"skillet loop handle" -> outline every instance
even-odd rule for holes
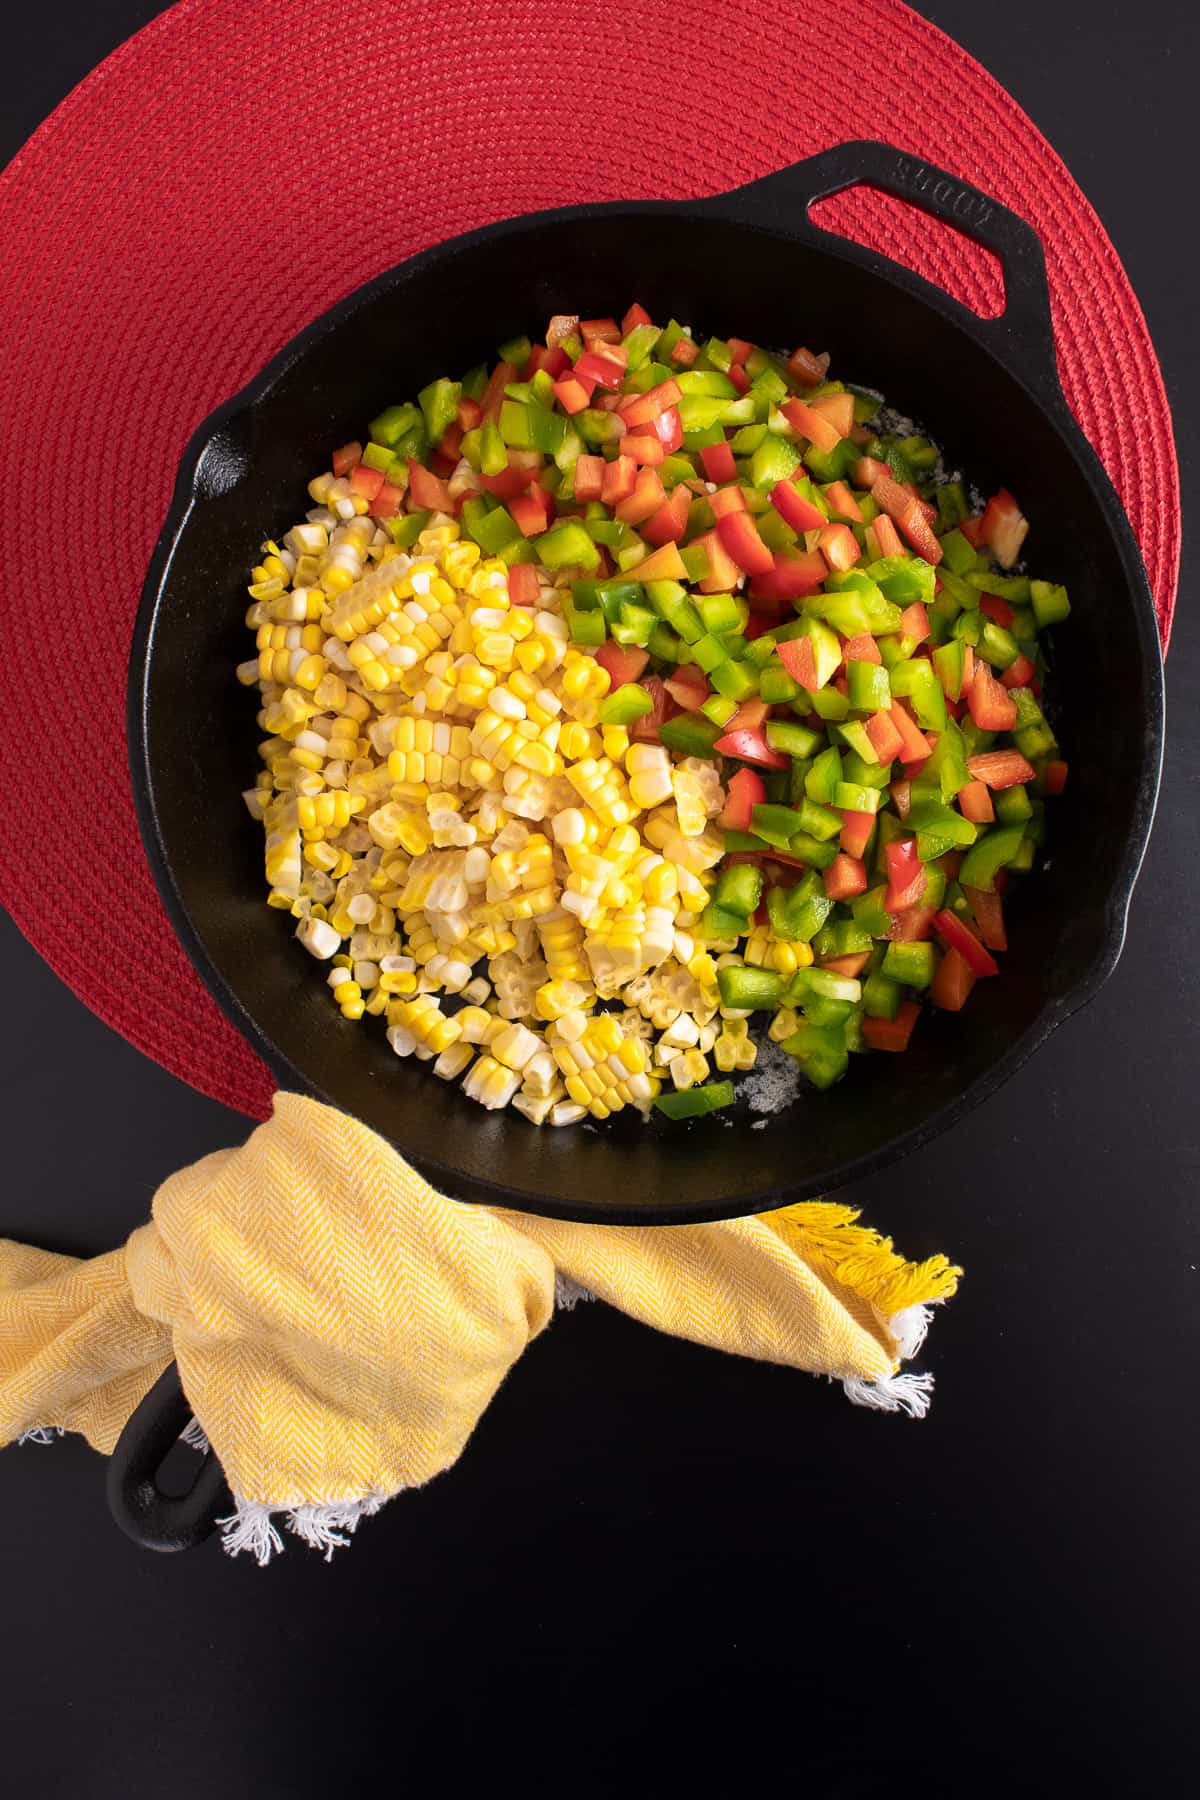
[[[182,1496],[165,1495],[157,1485],[157,1471],[193,1416],[181,1386],[177,1365],[171,1362],[127,1421],[110,1459],[107,1475],[107,1501],[116,1524],[141,1547],[166,1553],[188,1549],[205,1540],[215,1529],[219,1514],[232,1504],[221,1466],[211,1448],[204,1452],[193,1485]]]
[[[991,250],[1000,262],[1005,286],[1005,310],[998,318],[985,320],[970,312],[972,328],[1048,402],[1061,402],[1044,251],[1035,230],[1016,213],[961,178],[879,140],[856,140],[840,144],[750,186],[749,193],[759,190],[764,200],[783,198],[801,206],[810,231],[822,231],[807,219],[808,209],[819,200],[859,184],[877,188],[922,210]],[[920,281],[947,300],[944,290],[903,270],[908,281]]]

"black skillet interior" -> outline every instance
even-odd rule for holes
[[[979,1101],[1101,983],[1119,954],[1128,900],[1152,820],[1161,751],[1162,703],[1158,641],[1145,577],[1123,512],[1058,392],[1040,246],[1027,226],[976,191],[876,144],[848,145],[730,194],[701,202],[617,204],[517,219],[456,240],[398,267],[325,316],[195,437],[146,587],[131,664],[131,738],[135,788],[148,851],[177,927],[204,980],[286,1086],[326,1098],[388,1136],[447,1192],[569,1217],[658,1224],[730,1216],[835,1188],[913,1146]],[[618,315],[635,296],[657,317],[676,316],[706,331],[830,349],[835,372],[876,387],[930,431],[984,492],[1009,483],[1032,521],[1030,552],[1038,572],[1070,583],[1075,611],[1061,634],[1056,689],[1071,786],[1054,816],[1048,866],[1014,897],[1003,978],[979,984],[966,1013],[925,1018],[908,1055],[862,1057],[832,1092],[808,1093],[755,1129],[746,1106],[684,1128],[624,1115],[601,1128],[537,1131],[516,1114],[486,1114],[422,1067],[393,1057],[380,1031],[341,1021],[312,962],[293,943],[291,919],[265,908],[260,835],[239,798],[256,774],[254,699],[233,682],[233,665],[247,655],[245,576],[260,541],[303,516],[306,480],[385,403],[411,395],[429,379],[493,356],[495,344],[559,311]],[[982,321],[911,274],[811,225],[806,205],[858,180],[897,192],[992,246],[1004,266],[1009,307],[1001,321]]]

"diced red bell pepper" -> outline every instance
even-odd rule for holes
[[[756,600],[785,602],[807,597],[818,592],[828,573],[828,567],[819,550],[797,554],[781,553],[775,557],[771,571],[753,579],[749,589],[749,598]]]
[[[880,558],[909,554],[891,519],[885,514],[879,514],[868,528],[868,534],[874,536],[876,549]]]
[[[745,495],[739,485],[735,484],[721,488],[707,497],[715,518],[719,520],[728,514],[736,512],[744,512],[748,509]]]
[[[456,509],[444,481],[410,457],[408,464],[410,497],[416,509],[427,509],[453,514]]]
[[[452,466],[456,466],[462,454],[462,428],[457,419],[453,419],[443,433],[443,438],[437,447],[437,454],[442,455]]]
[[[1027,686],[1032,681],[1035,671],[1034,663],[1022,652],[1009,667],[1000,675],[1001,684],[1008,690]]]
[[[862,512],[857,500],[848,484],[844,481],[837,481],[827,486],[826,495],[832,510],[854,522],[862,523]]]
[[[895,915],[887,933],[887,939],[893,943],[926,941],[932,933],[935,908],[916,904]]]
[[[644,468],[637,472],[631,489],[625,498],[619,500],[614,509],[616,519],[630,525],[639,525],[652,516],[664,503],[666,495],[660,478],[654,469]],[[616,460],[633,464],[631,459],[623,455]],[[615,467],[616,463],[607,465],[610,471]]]
[[[777,621],[777,615],[752,610],[748,616],[743,634],[749,642],[772,630],[773,626]]]
[[[537,606],[539,598],[539,586],[536,569],[533,564],[516,563],[508,567],[508,591],[511,604],[518,606]]]
[[[969,782],[958,792],[957,801],[964,818],[975,824],[984,824],[992,822],[995,816],[994,809],[988,788],[980,781],[974,780]]]
[[[497,420],[503,399],[505,387],[518,379],[519,372],[513,363],[502,361],[497,364],[488,381],[480,400],[481,418]]]
[[[506,502],[529,487],[528,472],[512,462],[510,453],[510,464],[496,476],[477,475],[477,479],[481,488],[497,499]]]
[[[988,502],[980,521],[980,539],[986,544],[1002,567],[1009,568],[1016,561],[1029,526],[1013,496],[1003,487]]]
[[[629,456],[619,455],[612,461],[605,464],[601,498],[605,505],[612,507],[625,502],[633,493],[638,477],[637,467]]]
[[[751,384],[750,379],[744,367],[734,363],[726,372],[729,380],[740,397],[750,391]]]
[[[817,450],[827,453],[836,447],[843,435],[830,420],[800,399],[796,398],[783,403],[780,409],[787,420],[799,434],[808,439]]]
[[[602,456],[582,454],[576,459],[574,482],[575,499],[584,503],[599,501],[602,496],[605,469],[607,465]]]
[[[381,519],[395,516],[400,512],[403,499],[403,491],[398,485],[385,481],[379,489],[374,499],[370,502],[369,511],[370,516]]]
[[[592,384],[583,383],[573,373],[553,383],[553,393],[565,412],[571,415],[581,412],[589,405],[593,388]]]
[[[578,320],[579,333],[585,344],[600,343],[616,345],[620,343],[622,335],[620,328],[613,317]]]
[[[1004,731],[1012,729],[1016,720],[1016,706],[1009,694],[995,678],[986,662],[977,658],[975,671],[968,697],[968,704],[972,719],[981,730]]]
[[[828,563],[831,570],[842,571],[849,569],[858,561],[860,552],[858,543],[850,527],[845,523],[826,524],[820,531],[819,548]]]
[[[717,532],[722,545],[741,571],[751,575],[761,575],[774,569],[774,557],[762,539],[749,512],[739,511],[725,514],[717,520]]]
[[[843,662],[863,661],[881,665],[882,659],[877,641],[871,633],[859,633],[847,638],[843,646]]]
[[[614,391],[619,389],[625,364],[612,356],[589,349],[580,356],[574,366],[576,375],[582,379],[590,379],[603,388]]]
[[[958,528],[976,551],[980,548],[983,542],[983,516],[979,515],[960,522]]]
[[[900,623],[900,636],[913,638],[919,644],[925,641],[929,636],[930,627],[927,612],[923,602],[914,602],[902,611]]]
[[[748,341],[737,338],[730,338],[726,340],[734,366],[744,365],[747,359],[754,349],[754,345]]]
[[[823,395],[810,400],[808,404],[812,412],[822,418],[837,432],[839,441],[850,436],[854,424],[853,395],[845,392]]]
[[[550,348],[561,344],[563,340],[575,333],[580,323],[578,315],[554,315],[549,322],[546,334],[546,343]]]
[[[646,582],[661,580],[687,580],[687,571],[677,545],[673,542],[669,542],[656,549],[648,556],[625,572],[628,579]]]
[[[963,892],[973,914],[982,942],[991,950],[1007,951],[1007,938],[1003,916],[1002,901],[998,892],[987,891],[964,887]]]
[[[715,741],[714,748],[721,754],[770,769],[788,769],[791,761],[787,756],[770,749],[762,730],[747,730],[727,731]]]
[[[829,355],[825,353],[818,355],[803,347],[798,347],[787,361],[786,370],[800,385],[808,387],[816,386],[824,381],[829,364]]]
[[[359,463],[349,471],[349,485],[351,494],[365,498],[369,501],[373,500],[385,481],[384,472]]]
[[[702,548],[708,561],[709,573],[698,585],[702,593],[718,593],[733,590],[742,572],[724,546],[715,527],[696,538],[694,542],[695,547]]]
[[[699,355],[699,345],[692,339],[685,335],[680,337],[670,354],[670,360],[682,368],[690,368]]]
[[[969,644],[964,644],[963,653],[963,675],[960,694],[960,699],[966,699],[974,681],[976,666],[976,659],[973,647]]]
[[[948,882],[957,880],[965,854],[963,850],[953,849],[943,854],[938,860]]]
[[[821,959],[819,967],[852,978],[858,977],[870,959],[870,952],[860,952]]]
[[[662,414],[671,408],[677,407],[682,392],[673,377],[642,394],[629,395],[622,398],[619,409],[629,428],[651,424]]]
[[[1006,629],[1011,626],[1014,614],[1013,608],[1000,597],[985,593],[980,597],[980,610],[997,624]]]
[[[653,675],[642,678],[641,685],[650,696],[652,703],[651,711],[634,721],[628,728],[631,739],[638,742],[658,743],[658,728],[665,718],[671,715],[675,709],[661,679]]]
[[[915,836],[897,840],[887,845],[885,852],[888,882],[884,905],[888,913],[897,914],[917,905],[924,893],[926,885],[926,872],[919,859]]]
[[[527,493],[515,497],[508,503],[508,510],[523,536],[527,538],[538,535],[546,531],[551,521],[551,499],[546,490],[535,484]]]
[[[767,703],[756,698],[741,703],[726,723],[724,731],[729,732],[744,729],[759,730],[765,725],[770,709]]]
[[[444,479],[448,479],[454,472],[457,465],[457,458],[451,456],[440,450],[434,450],[430,458],[430,464],[434,472]]]
[[[690,712],[699,712],[709,697],[707,681],[701,685],[675,677],[670,677],[665,680],[666,688],[671,697],[682,710]]]
[[[929,989],[929,996],[933,1004],[944,1010],[961,1011],[975,984],[976,976],[965,958],[957,949],[950,946],[939,959]]]
[[[652,431],[642,431],[635,433],[628,433],[621,439],[622,453],[643,466],[660,466],[665,459],[666,452],[660,438]]]
[[[571,366],[569,355],[559,346],[534,345],[526,370],[526,378],[530,379],[535,372],[544,371],[554,379],[564,375]]]
[[[783,640],[776,648],[785,668],[792,679],[811,692],[818,688],[816,661],[811,642],[807,637]]]
[[[360,442],[354,441],[340,448],[333,453],[331,466],[335,477],[348,476],[356,465],[360,464],[363,448]]]
[[[829,522],[818,508],[800,494],[791,480],[782,479],[773,486],[770,496],[771,504],[787,525],[797,532],[822,531]]]
[[[847,809],[839,809],[843,824],[839,838],[840,850],[850,857],[861,859],[864,855],[875,824],[875,815],[868,812],[860,812]]]
[[[853,470],[853,479],[858,488],[870,490],[877,479],[888,476],[890,472],[887,463],[863,454],[856,463]]]
[[[1046,794],[1053,797],[1062,793],[1067,782],[1069,764],[1062,760],[1056,759],[1046,762],[1043,771],[1043,780]]]
[[[865,729],[881,765],[886,766],[902,753],[903,740],[888,711],[880,710],[865,721]]]
[[[840,852],[822,875],[826,896],[836,901],[844,901],[867,891],[868,879],[863,861],[844,852]]]
[[[699,453],[701,464],[707,480],[718,483],[733,482],[737,477],[736,463],[729,442],[725,441],[717,444],[703,446]]]
[[[643,648],[636,646],[622,646],[611,640],[607,640],[595,650],[595,661],[608,672],[613,691],[624,684],[638,682],[649,661],[649,652]]]
[[[934,927],[947,945],[955,949],[964,958],[975,975],[983,977],[993,976],[999,974],[999,966],[989,952],[957,915],[951,909],[944,909],[935,915]]]
[[[658,415],[648,428],[638,428],[639,432],[644,431],[652,431],[661,444],[665,453],[671,455],[681,449],[683,438],[682,426],[678,407],[668,407]]]
[[[680,483],[673,489],[669,498],[641,527],[641,534],[646,541],[654,545],[659,545],[669,542],[681,542],[686,533],[691,496],[685,484]]]
[[[906,1051],[920,1010],[916,1001],[902,1001],[899,1006],[894,1019],[867,1016],[863,1018],[862,1027],[863,1038],[872,1049],[897,1053]]]
[[[919,497],[887,475],[877,477],[871,488],[872,496],[885,514],[893,520],[912,549],[927,561],[935,565],[941,562],[943,551]]]
[[[902,738],[901,758],[906,764],[922,761],[929,756],[932,747],[927,738],[920,730],[904,702],[899,700],[894,700],[889,716]]]
[[[972,776],[990,789],[998,791],[1033,780],[1036,772],[1032,764],[1016,749],[982,752],[967,759],[967,766]]]
[[[457,410],[457,421],[464,433],[479,427],[482,421],[482,410],[479,402],[472,398],[465,396],[460,399]]]
[[[725,830],[747,832],[751,830],[752,810],[755,805],[766,803],[766,789],[761,777],[752,768],[740,768],[730,779],[726,787],[726,803],[718,821]]]
[[[626,338],[636,325],[652,325],[651,317],[640,304],[635,302],[630,307],[625,314],[621,322],[621,336]]]

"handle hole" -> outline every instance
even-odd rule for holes
[[[200,1452],[189,1445],[180,1437],[170,1448],[154,1473],[153,1481],[160,1494],[171,1500],[181,1499],[190,1494],[196,1482],[200,1467]]]
[[[993,252],[950,225],[903,200],[862,183],[815,202],[808,214],[817,227],[848,239],[885,256],[929,280],[980,317],[992,320],[1005,311],[1006,297],[1001,263]]]

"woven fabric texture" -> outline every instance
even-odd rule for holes
[[[561,0],[481,0],[467,19],[449,0],[410,0],[332,11],[289,0],[183,0],[112,55],[67,98],[0,177],[0,226],[10,278],[0,292],[1,467],[6,494],[41,494],[70,526],[51,534],[35,513],[7,540],[7,591],[20,599],[7,642],[9,687],[48,753],[31,757],[26,733],[6,733],[0,745],[0,879],[4,903],[34,946],[93,1010],[145,1052],[203,1091],[257,1118],[267,1114],[275,1080],[210,1001],[173,936],[141,852],[126,773],[124,697],[127,654],[139,589],[185,443],[195,427],[312,318],[367,279],[428,244],[504,216],[572,202],[714,193],[824,148],[849,133],[805,98],[812,66],[854,88],[857,123],[981,186],[1027,218],[1046,244],[1063,390],[1124,500],[1144,554],[1166,643],[1176,582],[1180,524],[1177,470],[1162,380],[1137,301],[1098,219],[1050,147],[1008,95],[955,44],[895,0],[844,0],[832,35],[825,19],[796,5],[768,87],[753,75],[721,84],[722,128],[712,129],[712,44],[779,41],[781,12],[762,0],[707,0],[703,30],[684,31],[667,0],[645,0],[635,27],[607,0],[582,10]],[[991,256],[896,201],[860,189],[821,204],[820,221],[915,268],[985,314],[1000,309],[999,279]],[[595,37],[620,44],[624,82],[654,81],[669,38],[675,100],[668,130],[600,131],[582,152],[579,98],[593,92]]]
[[[507,1372],[551,1319],[560,1277],[655,1328],[709,1347],[837,1378],[859,1403],[921,1413],[931,1381],[897,1371],[919,1341],[926,1318],[912,1312],[953,1293],[960,1272],[940,1256],[909,1264],[844,1206],[819,1201],[723,1224],[649,1228],[583,1226],[458,1203],[437,1193],[383,1139],[344,1115],[302,1097],[280,1094],[272,1117],[235,1150],[218,1152],[168,1178],[155,1196],[152,1219],[120,1249],[85,1262],[0,1241],[0,1445],[30,1430],[72,1429],[108,1453],[130,1413],[173,1354],[198,1423],[219,1457],[241,1511],[376,1504],[431,1479],[455,1461]]]

